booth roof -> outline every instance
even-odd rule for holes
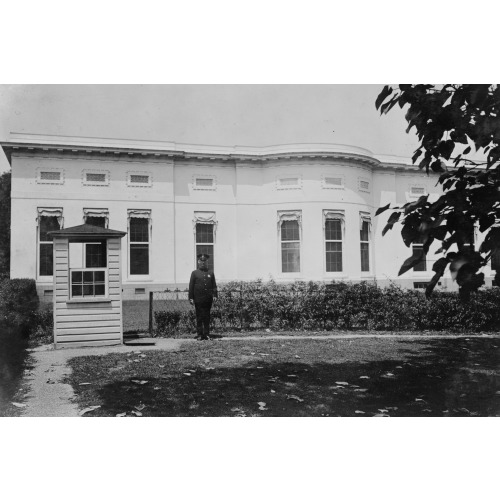
[[[126,232],[110,229],[100,227],[88,224],[84,224],[76,226],[67,228],[55,231],[50,231],[48,234],[54,237],[56,236],[65,237],[83,237],[81,238],[89,237],[112,238],[120,238],[126,235]]]

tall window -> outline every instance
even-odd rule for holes
[[[344,214],[340,211],[323,211],[324,225],[325,248],[326,266],[326,272],[343,272],[343,230]]]
[[[203,254],[209,255],[208,264],[208,270],[214,272],[214,224],[198,223],[196,225],[196,255]]]
[[[106,241],[99,241],[97,242],[91,242],[85,243],[85,268],[95,268],[106,267],[107,263]],[[108,218],[109,214],[107,209],[84,209],[84,222],[87,224],[103,228],[108,228]]]
[[[361,267],[361,272],[370,272],[369,245],[371,219],[369,214],[360,213],[360,245]]]
[[[55,231],[61,229],[62,225],[62,209],[38,209],[38,230],[39,252],[39,276],[53,276],[53,239],[48,233],[51,231]]]
[[[301,230],[300,226],[301,220],[301,211],[295,211],[293,212],[278,212],[278,220],[280,236],[281,250],[281,267],[282,273],[296,273],[300,272],[300,250]]]
[[[149,257],[150,235],[150,211],[145,211],[131,210],[129,213],[129,249],[130,271],[130,275],[149,275]]]
[[[419,241],[416,242],[412,244],[412,249],[413,255],[414,257],[418,256],[422,256],[422,260],[416,264],[412,269],[416,272],[423,272],[427,271],[426,255],[424,254],[423,249],[423,244]]]

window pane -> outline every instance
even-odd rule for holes
[[[342,272],[343,268],[342,263],[342,242],[326,242],[326,272]]]
[[[342,224],[340,220],[326,220],[325,225],[325,240],[342,240],[342,229],[341,224]]]
[[[300,272],[300,243],[282,243],[282,272]]]
[[[149,274],[149,245],[145,244],[135,244],[130,246],[130,275],[145,275]]]
[[[75,297],[82,296],[83,292],[82,289],[82,285],[72,285],[72,296]]]
[[[83,273],[80,271],[72,271],[72,283],[75,284],[79,284],[83,283]]]
[[[101,242],[99,243],[87,243],[85,246],[85,254],[86,252],[85,261],[85,267],[89,268],[98,267],[106,267],[106,242]]]
[[[196,223],[196,243],[214,243],[213,228],[213,224],[206,224]]]
[[[299,241],[300,239],[299,226],[298,221],[292,220],[294,221],[283,221],[281,227],[281,241]]]
[[[414,266],[413,270],[419,272],[428,270],[426,268],[426,262],[425,253],[423,259],[423,260]],[[421,245],[413,245],[413,256],[421,255],[423,254],[423,250]]]
[[[105,285],[103,284],[96,284],[94,288],[95,290],[95,296],[104,296],[105,294]]]
[[[49,216],[41,216],[39,223],[39,236],[40,242],[52,242],[52,237],[47,234],[50,231],[56,231],[60,229],[57,217]]]
[[[94,278],[95,282],[99,282],[101,283],[105,281],[105,272],[103,271],[95,271],[94,274]]]
[[[86,271],[84,272],[83,273],[83,283],[87,284],[89,283],[93,283],[94,278],[93,273],[92,271]]]
[[[83,285],[83,296],[92,296],[94,295],[93,291],[94,287],[93,284],[89,284],[87,285]]]
[[[106,217],[99,217],[89,216],[87,217],[86,218],[86,224],[87,224],[103,228],[105,228],[106,222]]]
[[[43,242],[40,246],[40,276],[53,276],[53,244],[51,243],[47,244]]]
[[[361,242],[361,271],[363,272],[367,272],[370,270],[369,267],[369,243],[367,243]]]
[[[362,227],[360,231],[360,240],[366,242],[370,241],[369,240],[369,223],[365,221],[362,222]]]
[[[207,254],[211,257],[208,260],[208,270],[212,272],[214,272],[214,246],[212,245],[196,245],[196,255],[203,254]]]
[[[143,218],[130,218],[130,242],[149,242],[149,219]]]

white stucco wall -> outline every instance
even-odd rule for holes
[[[215,246],[215,273],[219,282],[234,280],[274,279],[278,281],[303,280],[361,279],[376,280],[383,285],[392,281],[411,287],[414,281],[428,281],[432,275],[432,263],[440,257],[429,252],[426,272],[409,272],[401,277],[397,276],[399,268],[412,251],[403,244],[398,224],[382,238],[381,234],[391,211],[375,217],[376,209],[389,203],[403,204],[416,199],[410,196],[410,186],[424,187],[431,197],[439,197],[440,187],[436,186],[437,176],[428,176],[416,169],[400,164],[381,163],[362,152],[357,156],[347,151],[343,157],[314,153],[315,147],[288,147],[296,153],[285,156],[286,146],[279,147],[280,157],[265,147],[266,158],[252,156],[255,150],[236,158],[217,149],[213,157],[200,146],[198,154],[180,157],[148,153],[95,154],[78,148],[72,152],[45,151],[40,147],[32,152],[26,149],[12,154],[12,195],[11,276],[35,278],[40,290],[52,288],[52,277],[39,277],[37,269],[37,207],[63,208],[64,228],[83,224],[83,208],[106,208],[109,212],[109,228],[128,231],[127,209],[146,209],[151,211],[150,272],[148,276],[130,276],[128,260],[129,240],[125,237],[122,244],[124,298],[146,298],[149,290],[184,288],[195,265],[195,237],[193,219],[195,211],[215,212],[217,223]],[[282,273],[277,213],[282,210],[300,210],[302,214],[301,268],[299,273]],[[343,272],[326,273],[323,210],[343,210],[345,214],[345,236],[343,242]],[[360,212],[371,213],[370,271],[362,274],[359,239]],[[48,168],[61,169],[65,181],[59,185],[37,183],[37,171]],[[109,175],[109,186],[86,186],[82,181],[83,172],[88,170],[104,172]],[[129,172],[150,174],[153,185],[145,187],[131,187],[126,180]],[[281,177],[299,177],[301,189],[278,189],[277,180]],[[198,176],[207,176],[215,180],[215,189],[195,189],[193,180]],[[325,188],[324,177],[343,178],[343,189]],[[370,183],[369,193],[359,189],[360,178]],[[147,291],[140,297],[134,295],[138,287]],[[449,286],[449,279],[443,279],[443,286]],[[306,153],[296,154],[302,148]]]

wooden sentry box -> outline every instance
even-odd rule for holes
[[[123,344],[123,329],[121,279],[121,238],[127,233],[85,224],[82,225],[51,232],[54,244],[54,292],[53,296],[54,318],[54,343],[56,348]],[[88,245],[92,246],[91,251],[86,250]]]

